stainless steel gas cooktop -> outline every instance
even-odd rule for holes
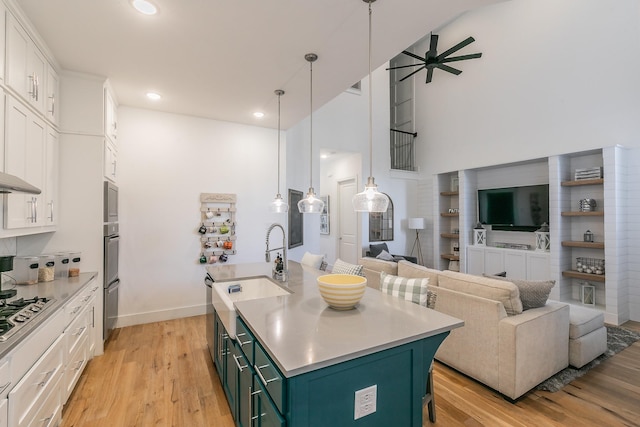
[[[4,301],[0,302],[0,342],[4,342],[35,318],[55,300],[51,298],[45,298],[37,297],[26,299],[22,298],[8,302]]]

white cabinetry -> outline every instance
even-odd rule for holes
[[[59,385],[63,372],[63,337],[59,336],[57,340],[53,343],[9,393],[9,411],[10,417],[9,424],[16,427],[29,426],[40,416],[42,407],[53,407],[50,421],[47,425],[55,425],[57,421],[53,420],[57,408],[61,406]]]
[[[59,112],[58,102],[59,96],[59,78],[54,68],[49,64],[47,64],[46,92],[46,96],[44,100],[45,104],[45,117],[53,123],[58,124]]]
[[[5,171],[22,179],[42,190],[44,186],[45,166],[45,147],[46,127],[44,122],[29,109],[11,96],[7,96],[6,109],[5,136]],[[5,207],[5,228],[18,228],[38,226],[44,225],[44,209],[43,194],[36,195],[28,194],[13,193],[7,195]]]
[[[17,94],[44,115],[45,107],[47,70],[48,64],[41,52],[18,21],[9,13],[7,13],[6,26],[6,82]]]
[[[549,267],[550,257],[549,253],[510,249],[476,246],[467,246],[467,272],[470,274],[480,275],[484,274],[489,275],[494,275],[498,273],[506,272],[506,278],[533,280],[549,280],[550,276],[549,271]]]
[[[114,144],[117,140],[117,132],[118,128],[117,119],[117,105],[115,99],[111,90],[109,86],[106,86],[104,90],[104,116],[104,127],[105,125],[104,133]]]
[[[115,145],[110,139],[105,139],[104,146],[104,174],[105,178],[115,183],[117,180],[117,150]]]
[[[51,126],[47,126],[45,149],[45,183],[43,191],[44,193],[43,199],[45,203],[44,210],[44,225],[49,226],[53,226],[57,224],[57,217],[59,182],[58,176],[59,172],[58,168],[59,162],[59,140],[58,133]]]

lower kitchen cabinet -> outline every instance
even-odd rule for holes
[[[330,366],[287,378],[281,373],[261,344],[253,336],[246,324],[238,317],[236,328],[238,335],[236,340],[230,339],[220,320],[216,321],[217,332],[216,343],[220,347],[215,360],[217,372],[224,372],[220,376],[236,425],[240,427],[315,427],[361,425],[380,427],[392,425],[413,426],[422,426],[422,398],[425,392],[428,369],[438,347],[447,336],[448,332]],[[377,386],[376,411],[363,418],[354,419],[355,392],[373,385]],[[239,342],[252,343],[241,346]]]

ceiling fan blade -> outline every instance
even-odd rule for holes
[[[411,52],[407,51],[403,51],[401,52],[409,56],[424,62],[426,61],[425,58],[423,58]]]
[[[423,69],[423,68],[427,68],[424,65],[418,69],[413,71],[413,72],[399,80],[401,82],[412,76]]]
[[[418,66],[424,66],[424,63],[420,63],[416,64],[412,64],[400,66],[392,67],[385,69],[388,70],[393,70],[398,69],[411,67]]]
[[[482,53],[477,53],[473,54],[465,55],[455,57],[445,58],[439,61],[440,63],[444,63],[460,61],[464,60],[480,58],[482,55]]]
[[[441,54],[437,56],[438,61],[459,50],[466,46],[475,41],[476,40],[472,37],[468,37],[468,38],[449,49]]]
[[[435,68],[436,67],[453,74],[458,75],[462,73],[462,71],[446,65],[439,63],[435,64]]]
[[[427,74],[425,84],[430,83],[432,80],[433,72],[433,68],[429,68],[427,71]]]
[[[438,35],[431,34],[429,51],[425,54],[425,58],[433,58],[437,56]]]

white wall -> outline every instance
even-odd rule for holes
[[[514,0],[467,13],[437,31],[440,52],[471,35],[477,40],[458,54],[482,52],[483,58],[454,63],[463,73],[458,77],[436,69],[431,84],[418,83],[424,76],[424,72],[416,74],[416,119],[419,145],[426,148],[419,152],[424,174],[424,188],[430,188],[433,174],[516,162],[619,144],[631,148],[640,148],[640,86],[637,82],[640,74],[640,4],[635,0],[608,1],[602,0]],[[630,311],[632,320],[640,320],[640,290],[637,267],[631,262],[629,276]],[[640,232],[633,216],[628,215],[629,242],[640,241]],[[428,201],[434,196],[432,192],[422,192],[420,205],[425,216],[433,217]],[[416,51],[423,52],[429,48],[425,40]],[[636,243],[629,252],[640,253]]]
[[[313,112],[313,183],[317,194],[337,195],[337,180],[347,177],[357,177],[358,191],[362,191],[369,175],[368,76],[361,81],[362,94],[344,92],[328,103]],[[413,243],[413,234],[407,235],[407,217],[417,215],[416,195],[418,174],[396,173],[390,171],[389,136],[389,84],[386,64],[372,73],[373,99],[373,173],[379,190],[389,195],[394,202],[395,216],[394,241],[388,242],[389,249],[398,254],[407,254]],[[307,193],[309,185],[309,116],[287,131],[287,186]],[[305,250],[326,253],[331,264],[336,258],[337,237],[333,231],[329,237],[319,235],[319,219],[317,215],[306,215],[305,220],[305,245],[292,251],[295,256],[301,257]],[[339,152],[353,153],[361,159],[361,165],[355,157],[347,163],[320,162],[319,155],[320,149],[335,150]],[[368,249],[368,215],[362,213],[359,218],[359,231],[362,250]],[[331,220],[334,225],[337,218],[332,215]]]
[[[198,228],[200,224],[200,193],[237,193],[237,255],[229,257],[229,263],[264,262],[265,232],[272,222],[286,223],[285,215],[270,214],[267,208],[277,191],[277,131],[268,129],[125,107],[118,109],[119,127],[119,167],[121,252],[120,259],[121,296],[119,326],[203,312],[205,300],[204,267],[198,263],[200,252]]]

